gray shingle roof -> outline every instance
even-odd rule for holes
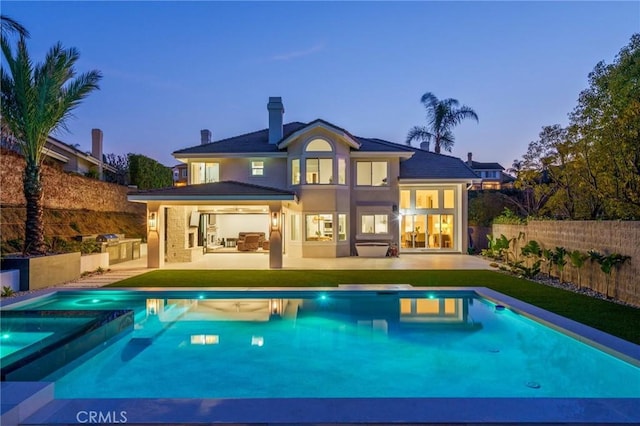
[[[400,162],[400,179],[478,179],[476,173],[468,167],[466,163],[456,157],[440,154],[413,148],[415,154],[409,159]]]
[[[400,162],[400,178],[411,179],[477,179],[478,177],[463,161],[456,157],[438,154],[376,138],[366,138],[354,136],[344,129],[322,119],[317,119],[309,123],[293,122],[283,125],[283,140],[295,132],[318,123],[326,124],[344,132],[361,144],[359,152],[414,152],[413,157]],[[269,153],[280,152],[275,144],[268,144],[268,128],[259,131],[175,151],[174,154],[184,155],[193,154],[252,153]]]
[[[174,197],[184,198],[195,197],[206,197],[209,199],[228,199],[239,196],[245,198],[250,197],[256,199],[284,199],[293,200],[297,195],[293,192],[282,189],[257,185],[234,181],[223,181],[219,182],[157,189],[136,192],[128,195],[131,200],[142,199]]]
[[[471,167],[474,169],[483,170],[504,170],[504,167],[499,164],[500,163],[492,162],[487,162],[489,163],[472,161]]]

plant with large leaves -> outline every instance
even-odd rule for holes
[[[459,106],[459,101],[451,98],[440,100],[433,94],[427,91],[421,98],[421,102],[425,107],[427,111],[427,116],[428,126],[414,126],[407,135],[406,144],[409,145],[415,140],[429,144],[433,139],[435,153],[440,153],[442,149],[451,152],[455,139],[452,129],[466,119],[470,118],[478,121],[478,117],[475,111],[467,106]]]
[[[35,255],[46,254],[43,221],[43,190],[41,176],[41,166],[43,158],[43,151],[48,135],[57,130],[66,129],[66,124],[72,112],[88,94],[99,88],[98,83],[102,77],[99,71],[94,70],[78,75],[75,68],[80,53],[74,48],[65,48],[59,43],[55,44],[46,55],[44,62],[34,65],[29,55],[24,37],[20,36],[15,53],[6,39],[2,38],[1,46],[6,66],[0,69],[1,79],[1,108],[2,120],[18,143],[26,162],[23,178],[23,189],[26,201],[26,214],[24,254]]]

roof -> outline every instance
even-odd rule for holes
[[[235,200],[239,199],[246,200],[297,200],[296,193],[281,189],[257,185],[234,181],[223,181],[220,182],[155,189],[137,192],[128,195],[129,201],[168,200]]]
[[[400,179],[478,179],[477,175],[459,158],[426,151],[406,145],[399,144],[376,138],[367,138],[355,136],[344,129],[322,119],[317,119],[309,123],[295,122],[288,123],[283,126],[283,141],[293,134],[306,128],[321,124],[332,127],[337,130],[342,132],[361,145],[358,149],[351,147],[352,152],[379,152],[396,153],[405,158],[400,163]],[[244,153],[274,153],[284,151],[279,149],[277,144],[268,144],[268,128],[262,130],[205,144],[198,145],[176,151],[172,154],[182,157],[190,155]]]
[[[490,162],[488,163],[472,161],[471,168],[475,170],[504,170],[504,167],[499,164],[500,163]]]
[[[260,152],[269,153],[280,152],[276,144],[269,144],[268,139],[269,128],[225,139],[178,150],[173,152],[173,155],[196,154],[200,154],[235,153],[253,153]],[[286,123],[283,127],[283,139],[285,139],[294,132],[302,128],[307,126],[307,124],[299,122]]]
[[[466,163],[456,157],[430,152],[415,148],[411,148],[416,152],[410,159],[400,162],[400,179],[478,179],[476,173],[468,167]]]

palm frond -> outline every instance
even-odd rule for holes
[[[29,31],[23,26],[19,23],[10,17],[6,15],[0,15],[0,32],[3,39],[10,33],[15,33],[22,37],[26,38],[30,37]]]
[[[429,143],[433,135],[429,132],[427,128],[418,126],[414,126],[409,132],[406,139],[406,144],[410,146],[413,141],[425,142]]]

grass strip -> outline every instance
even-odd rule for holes
[[[640,309],[625,306],[537,283],[498,272],[482,270],[156,270],[112,284],[109,287],[131,288],[136,287],[323,287],[337,286],[341,284],[410,284],[417,287],[422,286],[450,287],[457,286],[467,286],[486,287],[632,342],[640,345]]]

